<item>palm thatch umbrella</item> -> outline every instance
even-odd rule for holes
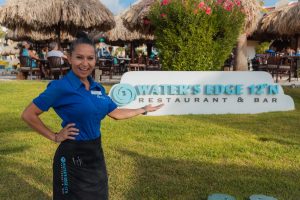
[[[277,9],[268,13],[262,17],[259,24],[258,31],[260,32],[277,35],[282,36],[292,36],[300,34],[300,25],[299,21],[300,11],[300,3],[295,3],[297,4],[288,5],[279,9]]]
[[[44,33],[36,31],[30,30],[32,31],[25,31],[24,29],[18,28],[13,31],[12,30],[8,30],[7,35],[6,33],[5,39],[9,39],[15,41],[27,40],[39,42],[44,41],[48,41],[55,40],[56,36],[54,33]],[[63,32],[62,34],[61,32],[61,40],[68,40],[70,41],[75,39],[74,37],[67,33]]]
[[[235,54],[235,61],[234,70],[240,71],[244,71],[248,70],[247,55],[247,49],[246,51],[247,43],[247,36],[251,35],[255,30],[261,17],[261,13],[262,7],[260,3],[256,0],[241,0],[242,11],[243,9],[244,11],[246,16],[243,30],[239,37],[237,42],[237,46]]]
[[[140,0],[133,4],[131,8],[124,13],[121,17],[125,26],[126,27],[131,30],[137,30],[143,32],[148,32],[153,28],[149,22],[147,16],[149,13],[152,5],[156,2],[161,1],[159,0]]]
[[[150,41],[154,40],[154,35],[148,33],[144,34],[139,32],[136,30],[131,31],[125,27],[122,20],[120,15],[116,16],[115,17],[116,27],[113,29],[107,32],[108,37],[109,41],[119,41],[117,40],[125,41],[129,41],[146,40],[150,40]]]
[[[0,9],[0,24],[10,29],[14,30],[19,27],[20,27],[26,31],[32,30],[49,33],[56,32],[60,41],[60,33],[65,32],[74,35],[79,31],[89,31],[94,29],[101,30],[108,30],[114,27],[115,23],[112,14],[105,6],[101,4],[99,0],[8,0],[6,4]]]
[[[121,43],[137,41],[153,41],[154,39],[154,35],[147,33],[149,34],[144,34],[136,30],[132,30],[132,31],[125,27],[121,18],[121,15],[123,14],[121,14],[114,17],[116,24],[116,25],[112,30],[105,32],[106,33],[101,32],[93,36],[93,39],[97,41],[100,39],[98,38],[104,37],[111,43],[119,44]]]

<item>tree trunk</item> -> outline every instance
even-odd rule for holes
[[[238,39],[238,42],[235,54],[234,71],[248,71],[247,53],[247,37],[245,33],[244,33],[240,35]]]
[[[131,63],[134,63],[135,61],[135,47],[134,42],[131,42],[130,45],[130,49]]]

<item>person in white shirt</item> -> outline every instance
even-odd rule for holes
[[[64,59],[68,60],[67,59],[67,56],[63,54],[64,53],[59,50],[58,49],[58,44],[56,42],[52,42],[49,44],[49,48],[50,50],[47,55],[47,59],[49,57],[59,57],[63,58],[61,60],[61,64],[64,64]]]

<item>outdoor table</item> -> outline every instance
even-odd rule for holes
[[[100,67],[104,67],[106,62],[109,62],[107,61],[112,62],[112,59],[102,58],[98,58],[99,65]]]
[[[125,61],[129,62],[131,59],[132,58],[128,58],[118,57],[116,58],[121,61]]]
[[[113,59],[103,58],[98,58],[98,61],[104,62],[107,61],[111,61]]]
[[[146,64],[132,63],[129,65],[129,69],[134,69],[134,71],[139,71],[146,70]]]

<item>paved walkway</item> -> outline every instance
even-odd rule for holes
[[[287,77],[285,77],[281,79],[277,82],[281,85],[284,86],[300,87],[300,78],[296,79],[297,78],[291,78],[293,79],[289,82]],[[275,83],[275,80],[274,81]]]

